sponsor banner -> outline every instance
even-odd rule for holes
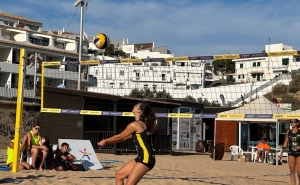
[[[235,119],[240,118],[244,118],[244,114],[218,114],[218,118],[224,118],[233,119],[231,118]]]
[[[192,118],[193,114],[189,114],[179,113],[181,114],[175,113],[169,113],[168,116],[170,118],[176,118],[174,117],[179,118]]]
[[[122,116],[122,112],[118,112],[106,111],[102,111],[102,114],[100,115],[107,116]]]
[[[80,64],[83,65],[96,65],[100,64],[99,60],[87,60],[85,61],[80,61]]]
[[[148,59],[142,59],[142,62],[165,62],[164,58],[150,58]]]
[[[140,59],[121,59],[120,62],[123,63],[139,63],[143,61]]]
[[[288,119],[300,119],[300,114],[283,114],[283,118]]]
[[[54,113],[61,113],[61,109],[47,108],[43,108],[42,107],[41,112]]]
[[[182,56],[184,57],[172,57],[164,58],[164,59],[166,62],[179,61],[189,60],[190,59],[186,56]]]
[[[217,118],[217,114],[202,114],[202,118]]]
[[[89,115],[101,115],[101,112],[103,111],[94,111],[86,110],[82,110],[81,109],[80,114]]]
[[[268,57],[267,53],[254,53],[252,54],[240,54],[240,58],[244,59],[245,58],[253,58],[264,57]]]
[[[80,114],[80,110],[64,109],[61,109],[61,113],[72,114]]]
[[[262,118],[262,119],[264,118],[269,119],[267,118],[272,118],[273,116],[273,114],[245,114],[245,118]]]
[[[43,62],[42,65],[45,66],[54,66],[61,65],[61,61],[50,61],[48,62]]]
[[[280,56],[295,55],[299,55],[298,54],[297,50],[292,50],[294,51],[288,51],[274,52],[270,52],[269,51],[268,56],[275,56],[273,57]]]
[[[213,58],[213,56],[196,56],[192,57],[188,57],[189,60],[212,60]]]
[[[167,118],[168,117],[168,113],[156,113],[156,115],[155,113],[156,117]]]
[[[100,63],[103,64],[107,64],[120,63],[120,61],[118,60],[101,60]]]
[[[239,59],[240,57],[240,55],[238,54],[227,54],[225,55],[213,55],[213,59],[216,60],[233,59]]]
[[[135,115],[131,112],[123,112],[122,115],[123,116],[133,117]]]
[[[80,64],[79,61],[63,61],[62,60],[61,65],[76,65]]]
[[[282,119],[284,115],[285,114],[273,114],[273,118],[276,119]]]

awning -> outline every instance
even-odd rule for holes
[[[264,71],[262,70],[258,71],[252,71],[248,72],[251,74],[264,74]]]

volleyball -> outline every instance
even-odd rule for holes
[[[109,40],[108,36],[102,33],[100,33],[96,35],[94,41],[94,45],[99,49],[104,49],[110,44],[110,40]]]

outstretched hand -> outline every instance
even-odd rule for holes
[[[98,144],[98,146],[102,147],[106,145],[106,141],[104,139],[102,140],[96,144]]]

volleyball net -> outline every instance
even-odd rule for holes
[[[208,115],[191,113],[181,114],[166,113],[162,116],[169,117],[182,117],[187,118],[200,117],[205,117],[242,118],[250,117],[257,118],[300,117],[296,110],[300,109],[299,95],[300,85],[300,74],[300,51],[294,50],[287,51],[262,53],[242,54],[232,54],[205,56],[156,58],[132,59],[106,59],[106,57],[101,57],[104,59],[83,61],[50,61],[42,63],[41,80],[41,111],[51,113],[66,113],[75,114],[98,115],[132,116],[131,112],[122,112],[114,115],[111,111],[99,110],[76,110],[71,107],[67,109],[62,109],[58,107],[44,107],[44,87],[66,88],[76,91],[83,91],[136,98],[162,100],[171,99],[202,104],[206,107],[234,107],[238,108],[228,112]],[[80,77],[78,75],[79,68],[81,70]]]

